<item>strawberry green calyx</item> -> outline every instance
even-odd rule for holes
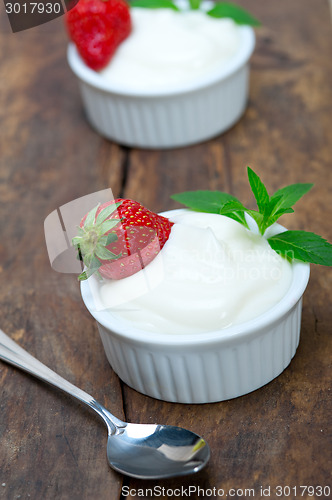
[[[173,223],[168,219],[149,210],[135,200],[118,198],[99,205],[90,211],[81,221],[77,236],[71,241],[77,249],[80,257],[86,266],[86,270],[78,277],[80,281],[88,278],[96,272],[99,278],[115,280],[126,278],[138,272],[148,265],[158,254],[163,247],[169,236]]]
[[[117,240],[117,234],[111,231],[122,221],[118,218],[114,218],[107,220],[117,209],[120,203],[116,203],[106,207],[97,214],[100,205],[99,204],[91,210],[78,228],[78,235],[72,239],[73,246],[78,250],[79,256],[83,261],[87,269],[79,275],[78,279],[83,280],[88,279],[92,274],[96,273],[102,264],[100,260],[114,260],[120,258],[122,253],[116,254],[107,249],[108,245]]]

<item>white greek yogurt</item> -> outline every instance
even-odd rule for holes
[[[129,277],[119,281],[105,280],[96,285],[99,306],[132,323],[138,328],[147,331],[174,334],[189,334],[217,330],[248,321],[262,314],[278,303],[288,290],[292,277],[292,267],[289,262],[275,253],[264,238],[231,219],[220,215],[176,210],[174,215],[169,218],[175,222],[168,240],[159,254],[145,269]]]
[[[211,17],[199,10],[175,11],[171,9],[156,9],[132,8],[131,13],[133,29],[129,37],[121,43],[109,64],[100,74],[113,85],[128,88],[132,86],[136,89],[157,89],[190,82],[218,69],[236,53],[240,45],[241,38],[240,34],[241,28],[230,19],[222,18],[218,19]]]

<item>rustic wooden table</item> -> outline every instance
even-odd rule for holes
[[[242,120],[225,134],[202,144],[176,150],[152,151],[126,148],[103,139],[92,130],[85,119],[75,79],[66,63],[66,39],[61,18],[36,28],[12,35],[2,6],[0,42],[1,129],[0,164],[1,179],[0,300],[1,328],[40,360],[92,395],[121,418],[134,422],[157,422],[179,425],[203,434],[211,446],[212,454],[208,467],[194,476],[179,479],[147,482],[125,478],[110,469],[106,460],[106,429],[98,418],[69,397],[2,363],[0,367],[0,498],[38,500],[108,498],[172,498],[181,493],[182,498],[219,498],[223,490],[236,498],[252,496],[274,498],[312,498],[311,491],[299,486],[332,486],[330,479],[331,462],[329,433],[331,326],[331,275],[327,268],[312,266],[310,282],[305,294],[300,345],[292,363],[277,379],[255,392],[233,400],[208,405],[186,405],[166,403],[139,394],[122,383],[108,365],[94,321],[83,305],[74,275],[56,273],[50,266],[44,241],[43,222],[47,215],[61,205],[92,192],[111,187],[115,195],[135,198],[156,212],[177,207],[169,198],[172,193],[190,189],[216,189],[228,191],[254,207],[244,169],[249,164],[261,176],[271,191],[291,182],[313,182],[316,186],[297,206],[295,215],[285,216],[282,222],[291,228],[312,230],[332,241],[332,232],[329,214],[332,191],[331,161],[332,153],[332,98],[331,17],[327,0],[294,0],[280,3],[261,0],[241,0],[261,20],[264,26],[257,31],[257,45],[252,61],[250,96],[248,108]],[[314,498],[328,498],[322,494],[316,488]]]

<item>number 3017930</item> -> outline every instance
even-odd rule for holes
[[[49,2],[45,4],[41,2],[33,2],[29,3],[27,2],[21,4],[17,2],[13,3],[7,2],[5,5],[7,14],[31,14],[36,13],[45,14],[43,13],[50,14],[59,14],[61,11],[61,3],[53,3]]]

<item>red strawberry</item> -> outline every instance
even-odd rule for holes
[[[89,67],[95,70],[99,70],[107,65],[120,43],[130,34],[132,27],[129,8],[127,4],[124,0],[80,0],[72,9],[68,11],[65,17],[68,33],[70,38],[75,44],[82,58]]]
[[[136,273],[150,263],[163,247],[169,236],[173,223],[166,218],[150,211],[136,201],[125,199],[117,199],[98,206],[89,212],[80,222],[79,235],[71,240],[80,252],[87,270],[80,275],[79,279],[85,279],[97,271],[106,279],[121,279]]]

